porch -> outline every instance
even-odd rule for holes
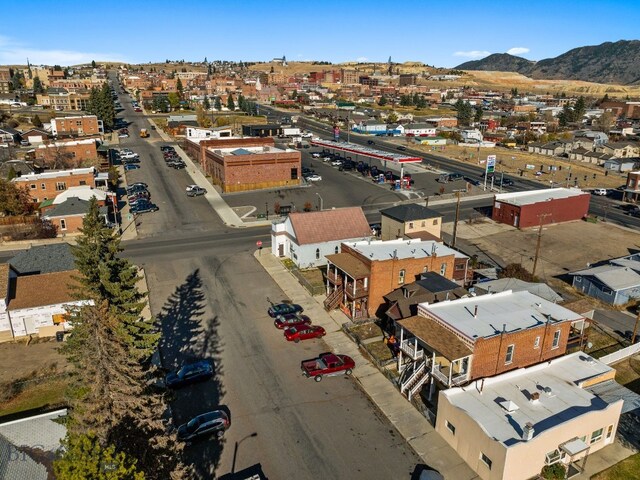
[[[345,253],[341,253],[327,256],[328,263],[325,278],[327,297],[324,302],[325,309],[330,310],[338,308],[342,311],[352,320],[368,318],[369,277],[370,273],[369,267],[353,256]]]

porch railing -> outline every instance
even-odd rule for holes
[[[440,367],[436,365],[431,372],[433,376],[447,386],[456,386],[465,383],[468,379],[469,376],[468,373],[464,373],[451,376],[451,382],[449,382],[449,374],[448,367],[446,371],[442,371]]]
[[[329,281],[335,285],[340,285],[343,283],[342,278],[341,276],[333,272],[329,269],[330,270],[326,272],[326,276],[329,280]]]
[[[400,343],[400,348],[402,352],[408,355],[414,361],[424,357],[425,355],[425,351],[419,348],[414,348],[414,340],[405,340]]]

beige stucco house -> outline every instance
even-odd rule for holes
[[[420,238],[424,240],[439,240],[441,236],[442,215],[438,212],[422,205],[414,204],[402,204],[382,210],[381,211],[381,240],[394,240],[400,238]]]
[[[570,470],[569,476],[581,471],[588,455],[613,443],[623,405],[623,399],[608,401],[598,396],[598,388],[605,382],[614,382],[615,370],[582,352],[577,352],[566,356],[494,377],[479,380],[467,386],[454,388],[440,392],[436,430],[483,480],[523,480],[536,477],[545,465],[561,463]]]

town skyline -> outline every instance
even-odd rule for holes
[[[630,1],[571,1],[564,5],[571,15],[563,17],[563,27],[571,35],[559,35],[549,16],[557,4],[543,0],[533,12],[524,4],[512,6],[508,10],[488,11],[480,5],[464,0],[457,3],[457,17],[443,5],[403,5],[402,9],[392,10],[380,3],[353,2],[346,6],[334,1],[325,2],[322,9],[286,1],[271,9],[251,0],[240,13],[235,5],[216,5],[215,9],[201,1],[190,1],[181,11],[177,23],[167,21],[172,4],[161,1],[152,11],[144,6],[128,5],[126,14],[115,8],[100,12],[97,25],[87,20],[96,16],[90,6],[74,1],[61,2],[59,9],[47,12],[47,22],[39,22],[37,30],[33,28],[33,19],[22,14],[18,5],[5,5],[5,13],[13,21],[5,23],[0,40],[0,64],[39,64],[68,66],[96,61],[110,61],[128,63],[154,63],[169,60],[201,61],[205,58],[236,61],[264,62],[284,54],[289,61],[371,62],[384,63],[390,57],[397,63],[412,61],[448,68],[495,53],[508,53],[532,60],[552,58],[574,48],[638,37],[635,27],[640,19],[640,9]],[[609,17],[613,7],[616,13],[616,22],[596,24],[596,19]],[[46,2],[35,2],[35,7],[46,6]],[[376,27],[382,35],[374,35]]]

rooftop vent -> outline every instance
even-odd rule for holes
[[[522,436],[523,440],[528,441],[532,439],[534,435],[534,427],[532,423],[531,422],[527,422],[524,427],[523,429]]]
[[[544,387],[543,390],[545,393],[546,394],[550,396],[551,395],[553,391],[552,391],[551,387]]]
[[[538,392],[533,392],[530,397],[530,401],[533,402],[531,403],[538,402],[540,397],[540,393]]]
[[[502,408],[508,412],[514,412],[518,410],[519,409],[518,405],[514,402],[510,400],[503,400],[499,402],[499,403]]]

